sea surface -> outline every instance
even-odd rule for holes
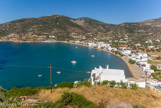
[[[53,85],[58,84],[64,81],[77,81],[81,80],[82,81],[85,79],[90,77],[90,73],[87,72],[89,72],[96,67],[97,67],[101,66],[105,68],[108,64],[110,69],[121,69],[125,70],[125,73],[126,77],[130,77],[131,75],[125,63],[119,58],[111,54],[91,48],[76,45],[61,43],[20,43],[4,42],[0,42],[0,86],[1,86],[6,89],[10,89],[14,87],[18,87],[19,88],[29,86],[35,87],[40,86],[49,86],[50,84],[50,63],[52,66],[52,71]],[[70,62],[74,60],[78,62],[75,65]],[[91,55],[95,55],[95,57],[91,57]],[[58,71],[62,73],[58,74],[57,73]],[[39,78],[38,75],[43,75]]]

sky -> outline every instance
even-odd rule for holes
[[[74,18],[85,17],[87,17],[95,19],[104,22],[112,24],[118,24],[126,22],[135,22],[159,18],[161,17],[161,0],[0,0],[0,24],[3,23],[23,18],[29,18],[46,16],[55,14],[59,14]]]

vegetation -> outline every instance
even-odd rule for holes
[[[59,108],[63,108],[67,106],[71,106],[75,108],[104,108],[104,105],[100,104],[99,105],[95,105],[93,102],[89,101],[83,96],[76,93],[74,93],[64,92],[64,93],[61,98],[61,100],[60,98],[57,102],[53,103],[49,102],[51,103],[42,103],[38,104],[37,108],[38,107],[48,107]]]
[[[109,82],[110,87],[115,87],[116,83],[115,81],[110,81],[110,84]]]
[[[147,108],[145,106],[137,104],[135,104],[134,103],[133,108]]]
[[[155,71],[157,71],[157,67],[155,65],[151,65],[151,69]]]
[[[131,59],[129,59],[129,63],[132,64],[136,63],[136,61]]]
[[[65,88],[65,87],[69,88],[73,88],[74,84],[74,82],[63,82],[59,84],[54,88]]]
[[[137,90],[138,88],[137,84],[130,84],[130,88],[134,90]]]
[[[151,75],[154,79],[161,80],[161,71],[156,71],[156,72],[151,74]]]
[[[5,92],[5,96],[9,97],[10,96],[15,96],[13,97],[20,96],[28,96],[33,95],[39,92],[40,89],[38,88],[28,87],[24,87],[26,88],[13,88]]]

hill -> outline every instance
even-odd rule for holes
[[[50,15],[52,16],[48,16],[37,18],[28,18],[17,20],[2,24],[0,24],[0,36],[3,37],[7,36],[8,37],[17,37],[22,38],[26,40],[30,38],[30,37],[37,36],[41,37],[43,36],[47,38],[51,37],[52,36],[57,40],[67,40],[75,38],[78,39],[92,39],[96,38],[99,40],[104,39],[108,39],[112,37],[127,36],[131,37],[132,38],[139,38],[137,37],[144,38],[161,38],[161,18],[157,19],[149,20],[141,22],[131,23],[125,23],[117,25],[104,23],[93,19],[84,17],[76,19],[75,19],[61,15]]]

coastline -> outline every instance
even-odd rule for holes
[[[129,63],[127,58],[119,56],[120,55],[117,55],[110,51],[108,51],[104,49],[95,48],[94,49],[101,51],[103,51],[107,53],[109,53],[117,57],[123,61],[126,65],[132,77],[127,77],[128,80],[137,80],[142,78],[142,75],[146,75],[138,68],[138,66],[134,64],[131,64]],[[86,45],[78,44],[69,42],[61,41],[57,41],[55,42],[64,43],[76,45],[82,46],[90,48],[92,48],[94,47],[90,47]]]
[[[120,55],[117,55],[110,51],[108,51],[104,49],[95,48],[94,49],[101,51],[103,51],[107,53],[109,53],[117,57],[123,61],[126,65],[131,75],[131,77],[127,77],[127,79],[132,80],[136,80],[141,79],[142,76],[145,75],[138,67],[137,65],[133,64],[131,64],[129,63],[127,58],[119,56]],[[90,48],[92,48],[94,47],[88,47],[90,46],[74,43],[73,43],[65,41],[51,41],[47,42],[43,41],[33,41],[35,42],[31,41],[26,41],[28,42],[24,41],[16,42],[18,41],[14,42],[16,41],[0,41],[1,42],[8,42],[23,43],[40,43],[38,42],[42,43],[40,42],[45,43],[55,43],[53,42],[63,43],[77,45]]]

